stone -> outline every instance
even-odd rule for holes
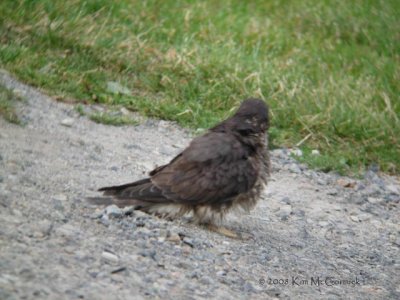
[[[178,244],[181,242],[181,237],[175,232],[171,232],[169,236],[167,237],[167,241],[168,241]]]
[[[183,240],[183,242],[193,248],[194,247],[194,243],[193,240],[187,237],[184,237]]]
[[[356,182],[352,180],[350,180],[343,178],[341,178],[337,180],[337,184],[343,187],[348,188],[354,188],[356,186]]]
[[[127,206],[123,208],[122,207],[122,211],[124,215],[133,215],[135,210],[135,207],[133,206]]]
[[[122,217],[123,213],[123,210],[122,210],[117,206],[114,204],[112,205],[110,205],[105,208],[105,215],[109,216],[107,217],[110,218],[117,218]]]
[[[122,115],[126,116],[130,115],[130,111],[124,107],[120,108],[120,111]]]
[[[319,221],[318,224],[319,226],[324,227],[325,227],[329,225],[329,222],[327,221]]]
[[[114,81],[111,81],[107,82],[107,88],[106,86],[107,91],[111,93],[116,94],[130,95],[131,93],[130,89],[126,87],[121,85],[120,83]]]
[[[213,281],[211,277],[204,275],[206,276],[202,276],[199,280],[199,282],[205,285],[212,285],[213,283]]]
[[[226,276],[227,275],[226,271],[222,270],[220,270],[216,272],[216,275],[219,276]]]
[[[292,212],[292,208],[291,205],[285,205],[281,206],[276,214],[279,217],[283,220],[285,220],[289,217]]]
[[[320,154],[319,150],[313,149],[311,152],[311,154],[315,156],[319,156]]]
[[[357,215],[351,215],[350,218],[353,222],[360,222],[360,220]]]
[[[295,155],[296,156],[301,157],[303,154],[302,150],[298,149],[293,149],[292,151],[291,149],[291,154]]]
[[[321,178],[318,178],[316,182],[318,183],[316,184],[322,185],[326,185],[329,183],[327,181]]]
[[[61,121],[61,125],[68,127],[72,127],[75,121],[73,118],[66,118]]]
[[[119,260],[118,256],[112,253],[107,251],[103,251],[101,255],[102,259],[106,260],[106,261],[114,263],[117,263]]]
[[[68,200],[68,197],[64,194],[59,194],[52,197],[54,200],[62,201],[63,202]]]
[[[367,201],[370,202],[372,204],[376,204],[381,203],[385,200],[381,199],[383,198],[369,197],[368,196]]]
[[[400,190],[398,186],[391,184],[389,185],[387,185],[386,188],[387,191],[392,194],[399,195],[400,195]]]
[[[292,173],[301,174],[302,172],[300,168],[297,163],[293,163],[288,166],[288,170],[292,172]]]
[[[327,195],[331,195],[334,196],[338,194],[338,191],[335,189],[331,189],[327,191]]]
[[[366,221],[370,219],[371,217],[371,215],[366,213],[362,213],[358,215],[357,214],[358,219],[363,222],[364,221]]]
[[[104,225],[108,227],[110,225],[110,221],[107,215],[105,214],[103,214],[100,219],[100,222]]]

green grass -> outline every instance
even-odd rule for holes
[[[57,98],[84,103],[96,102],[111,105],[122,105],[146,115],[178,121],[181,125],[193,128],[207,128],[229,115],[243,98],[251,96],[264,98],[270,104],[272,121],[271,136],[273,145],[291,147],[311,133],[301,149],[319,149],[322,155],[317,159],[307,154],[303,159],[313,167],[345,173],[358,173],[371,164],[379,164],[383,171],[400,174],[400,0],[342,0],[198,1],[73,0],[69,1],[37,0],[2,0],[0,4],[0,65],[14,73],[21,80],[46,90]],[[108,82],[115,82],[130,89],[131,93],[114,93],[107,88]]]
[[[22,99],[16,95],[5,87],[1,85],[0,86],[0,116],[4,117],[9,122],[17,124],[22,124],[20,120],[15,112],[14,106],[16,101],[20,101]]]

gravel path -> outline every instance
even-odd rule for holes
[[[34,89],[15,80],[5,72],[0,72],[0,82],[28,101],[19,105],[18,112],[26,126],[14,125],[0,119],[0,299],[200,299],[207,298],[230,299],[400,299],[400,235],[399,216],[400,184],[395,178],[367,172],[363,181],[312,171],[293,161],[285,150],[272,151],[273,170],[272,179],[262,200],[250,215],[230,216],[226,226],[243,233],[244,239],[234,240],[195,226],[186,219],[168,221],[127,209],[92,207],[84,201],[84,197],[96,195],[95,190],[104,185],[123,183],[141,178],[154,167],[166,162],[187,145],[191,138],[190,133],[167,121],[142,120],[139,126],[114,127],[97,124],[77,114],[71,105],[56,102]]]

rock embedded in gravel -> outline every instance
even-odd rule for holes
[[[110,225],[110,220],[107,214],[102,214],[101,218],[100,219],[100,223],[107,227]]]
[[[351,215],[350,218],[353,222],[360,222],[360,220],[358,216],[356,215]]]
[[[68,127],[72,127],[75,122],[76,121],[72,118],[66,118],[61,121],[61,125]]]
[[[292,151],[291,149],[291,154],[295,155],[296,156],[301,157],[303,154],[302,150],[298,149],[293,149]]]
[[[376,197],[369,197],[368,196],[367,201],[373,204],[378,204],[383,202],[384,200],[384,199]]]
[[[107,215],[108,218],[120,218],[124,214],[122,209],[121,209],[117,206],[114,204],[107,206],[104,211],[105,215]]]
[[[356,182],[353,180],[345,178],[341,178],[336,181],[338,185],[339,185],[345,188],[354,188],[356,186]]]
[[[400,191],[399,187],[393,184],[390,184],[386,186],[386,190],[390,193],[396,195],[400,195]]]
[[[327,221],[319,221],[318,224],[319,226],[324,227],[328,226],[330,223]]]
[[[134,215],[135,207],[133,206],[127,206],[123,208],[122,207],[122,211],[124,215]]]
[[[184,241],[182,242],[193,248],[194,247],[194,243],[192,239],[187,237],[184,237],[182,241]]]
[[[287,220],[290,215],[292,212],[292,206],[290,205],[281,205],[276,215],[283,220]]]
[[[334,188],[332,188],[326,191],[327,195],[331,195],[334,196],[338,194],[338,191]]]
[[[106,261],[113,263],[118,263],[119,261],[119,257],[116,255],[108,251],[103,251],[101,255],[102,258]]]
[[[326,180],[322,178],[319,178],[316,180],[317,184],[324,186],[328,184],[327,180]]]
[[[302,171],[298,164],[297,163],[293,163],[288,166],[288,170],[296,174],[301,174],[302,172]]]
[[[167,241],[169,241],[177,244],[181,242],[181,238],[178,233],[177,233],[173,231],[172,231],[168,237],[167,236]]]

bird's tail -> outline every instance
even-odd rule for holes
[[[98,191],[103,192],[104,197],[90,197],[86,199],[90,204],[99,205],[108,205],[115,204],[120,207],[131,206],[135,206],[139,207],[146,206],[157,203],[162,203],[166,201],[166,199],[162,194],[161,190],[154,186],[149,178],[141,180],[135,182],[117,186],[104,187],[99,189]]]
[[[151,183],[150,179],[148,178],[141,180],[135,182],[122,185],[115,186],[105,187],[100,188],[98,191],[103,192],[104,195],[116,196],[120,195],[125,191],[136,187],[137,188],[145,184]]]

